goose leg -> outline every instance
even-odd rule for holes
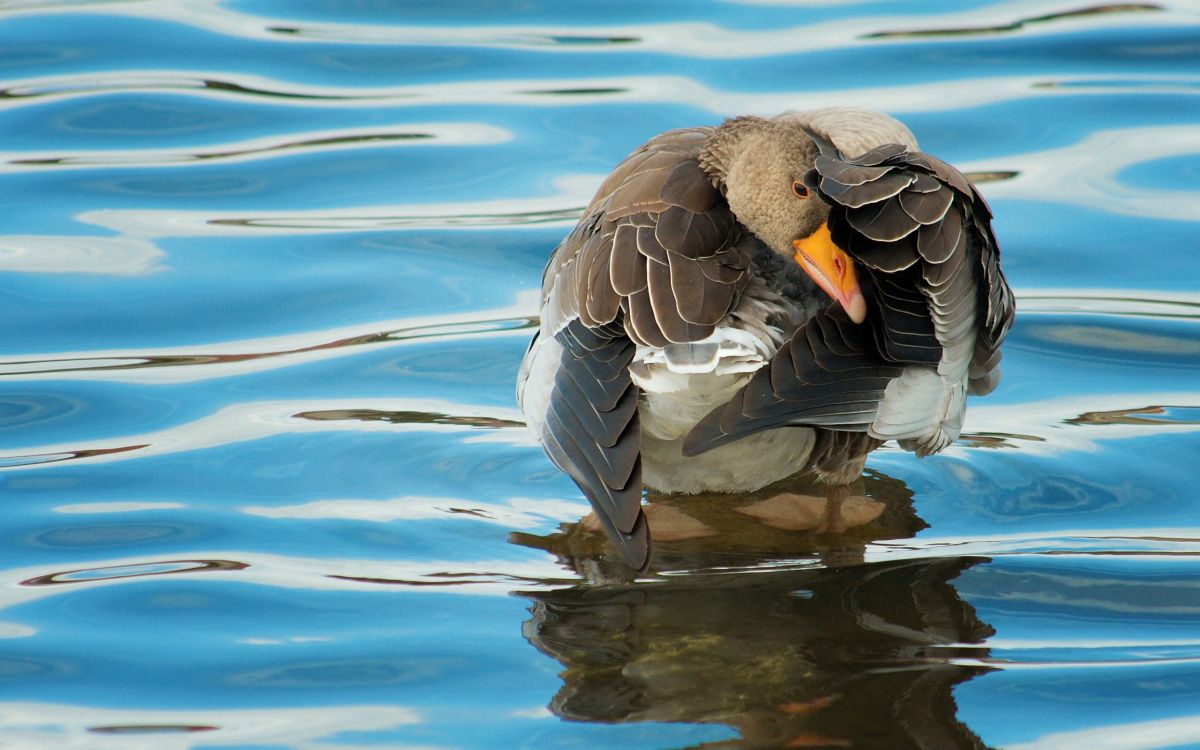
[[[849,529],[869,523],[881,515],[885,507],[883,503],[864,496],[850,495],[850,488],[845,485],[827,485],[823,497],[790,493],[780,493],[770,498],[737,508],[738,512],[758,518],[763,524],[786,531],[811,531],[817,533],[842,533]]]
[[[865,522],[865,521],[852,522],[845,516],[846,502],[849,497],[849,488],[844,485],[825,485],[825,506],[814,532],[819,533],[844,533],[847,529]],[[878,511],[875,516],[882,512],[882,503],[876,503],[879,507]]]

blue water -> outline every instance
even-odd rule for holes
[[[1186,1],[1085,7],[1067,2],[652,3],[466,2],[42,2],[0,2],[0,502],[0,748],[700,748],[1200,748],[1200,261],[1200,13]],[[843,103],[875,106],[905,119],[926,149],[973,173],[990,204],[1021,314],[1005,348],[1005,382],[972,406],[962,441],[928,460],[888,447],[872,455],[862,492],[888,509],[838,543],[771,528],[731,511],[740,500],[658,501],[715,528],[717,535],[661,545],[652,576],[626,583],[579,520],[587,504],[522,429],[511,390],[534,320],[541,268],[607,170],[655,132],[732,116]]]

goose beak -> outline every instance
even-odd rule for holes
[[[794,259],[826,293],[839,302],[851,320],[856,323],[864,322],[866,315],[866,303],[858,283],[854,264],[848,255],[833,243],[828,224],[823,222],[817,230],[807,237],[792,241],[796,251]]]

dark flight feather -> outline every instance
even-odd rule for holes
[[[880,146],[856,158],[847,158],[821,133],[812,132],[821,154],[803,181],[830,205],[829,224],[832,240],[858,262],[868,309],[867,322],[855,326],[838,307],[831,307],[799,328],[766,368],[760,369],[734,398],[702,419],[684,441],[684,455],[696,455],[754,433],[790,425],[817,427],[819,436],[827,432],[866,432],[874,421],[888,383],[910,365],[939,366],[947,348],[968,334],[976,336],[971,365],[972,390],[992,384],[1000,344],[1013,318],[1012,296],[998,265],[999,251],[990,227],[990,209],[961,173],[936,158],[895,145]],[[859,452],[864,445],[851,439],[845,446]],[[841,443],[826,441],[825,454]]]
[[[734,306],[750,278],[751,262],[740,240],[742,232],[726,202],[699,165],[698,158],[708,130],[670,132],[650,141],[615,169],[600,187],[586,216],[557,249],[543,280],[543,326],[564,346],[543,429],[543,443],[551,459],[578,484],[626,562],[640,570],[648,563],[650,543],[641,502],[640,424],[637,411],[639,392],[627,371],[638,344],[658,347],[706,339]]]
[[[639,392],[629,376],[628,368],[635,346],[627,337],[589,329],[580,321],[575,319],[555,336],[563,348],[542,433],[543,443],[552,461],[579,485],[627,563],[641,570],[649,560],[649,538],[641,503],[640,421],[637,410]]]

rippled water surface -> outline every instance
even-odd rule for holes
[[[1079,2],[837,3],[812,0],[713,3],[351,0],[56,2],[0,1],[0,500],[0,748],[203,748],[1135,748],[1200,747],[1200,9],[1187,1],[1088,6]],[[661,529],[703,523],[707,536],[662,544],[651,576],[629,583],[580,521],[587,504],[523,431],[511,386],[532,327],[541,268],[608,168],[662,129],[836,103],[868,104],[903,117],[927,149],[971,172],[993,205],[1006,269],[1021,303],[998,392],[972,404],[963,440],[928,460],[886,447],[872,456],[861,491],[886,510],[842,539],[816,538],[737,511],[747,498],[656,499]]]

